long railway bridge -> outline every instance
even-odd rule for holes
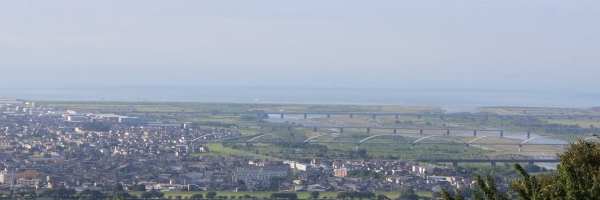
[[[425,142],[429,139],[437,137],[441,137],[448,138],[444,135],[426,135],[412,141],[406,141],[406,137],[414,137],[414,135],[404,134],[388,134],[370,135],[359,140],[351,141],[334,140],[330,141],[320,141],[315,139],[328,136],[335,136],[332,134],[321,134],[313,136],[303,140],[291,141],[293,140],[259,140],[259,139],[271,136],[284,136],[290,133],[266,133],[264,134],[259,134],[243,140],[210,140],[211,136],[216,134],[209,134],[197,137],[189,141],[189,143],[225,143],[254,144],[258,144],[262,143],[267,144],[288,144],[292,143],[299,144],[306,144],[310,143],[319,144],[351,144],[356,145],[357,150],[361,145],[368,144],[377,144],[400,145],[409,145],[412,150],[418,145],[424,145],[428,144],[439,145],[460,145],[465,147],[483,145],[493,145],[516,146],[520,152],[524,146],[565,146],[569,143],[534,143],[533,141],[538,139],[545,138],[545,136],[540,136],[528,139],[521,142],[477,142],[487,138],[494,138],[487,136],[476,137],[468,141],[463,142],[453,141],[447,141],[441,142],[437,141],[433,142]],[[403,140],[401,141],[389,140],[389,138],[398,138]],[[585,140],[596,139],[596,137],[588,137],[583,139]],[[381,139],[388,139],[387,141],[373,140],[378,138]],[[457,137],[464,137],[473,138],[468,136],[454,136]]]
[[[407,113],[385,112],[280,112],[258,111],[237,112],[221,111],[216,110],[212,111],[140,111],[132,110],[130,111],[111,111],[105,113],[126,114],[195,114],[218,115],[248,115],[271,116],[280,116],[281,119],[285,119],[286,116],[294,115],[297,116],[302,116],[302,118],[307,119],[312,116],[326,117],[337,116],[347,116],[351,118],[355,116],[368,116],[372,118],[376,118],[380,116],[393,116],[397,119],[401,117],[415,117],[419,118],[424,117],[437,117],[441,118],[452,117],[482,117],[486,118],[490,117],[511,118],[549,118],[547,119],[563,118],[572,119],[577,118],[600,119],[600,115],[569,115],[565,114],[561,115],[526,114],[518,115],[475,114],[469,113]]]
[[[205,125],[212,126],[242,127],[251,128],[270,129],[270,131],[276,131],[279,129],[285,129],[289,130],[298,129],[310,129],[315,132],[326,129],[327,130],[334,130],[340,133],[344,133],[349,130],[364,130],[367,134],[371,134],[374,130],[386,130],[393,134],[404,133],[411,133],[425,135],[429,134],[450,135],[462,135],[469,134],[473,136],[473,137],[497,135],[499,137],[504,137],[508,134],[520,136],[529,140],[535,133],[543,133],[546,131],[538,130],[517,130],[495,129],[488,129],[448,128],[426,128],[404,127],[365,126],[340,126],[318,125],[276,124],[241,124],[229,123],[231,124],[223,123],[207,123],[197,122],[195,123],[169,124],[167,125],[197,126]],[[600,129],[595,130],[590,130],[589,133],[596,133],[600,134]],[[159,125],[166,125],[163,123]]]

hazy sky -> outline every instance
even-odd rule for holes
[[[73,0],[33,1],[7,0],[0,3],[0,82],[4,87],[21,86],[40,87],[144,85],[184,85],[201,86],[212,85],[315,86],[451,88],[482,89],[587,89],[597,91],[600,84],[600,1],[558,0],[297,0],[210,0],[143,0],[95,1]]]

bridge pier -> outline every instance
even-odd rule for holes
[[[530,139],[531,137],[531,133],[529,130],[527,133],[527,139]]]
[[[369,128],[367,128],[367,133],[370,133],[371,131],[371,129]]]
[[[303,115],[304,119],[307,119],[308,115],[309,114],[305,114]]]
[[[282,112],[280,115],[281,120],[282,119],[284,119],[284,114]]]
[[[477,130],[474,130],[473,133],[473,137],[477,137]]]
[[[396,134],[397,133],[397,129],[393,129],[393,133]]]
[[[353,115],[351,114],[348,116],[351,118],[353,118]]]
[[[504,134],[504,133],[501,129],[500,133],[500,137],[503,138]]]
[[[450,130],[448,128],[446,131],[446,135],[450,135]]]
[[[422,134],[423,134],[423,129],[420,129],[419,133]]]
[[[344,128],[342,127],[340,127],[340,133],[344,133]]]
[[[465,149],[468,149],[469,145],[468,143],[465,143]]]
[[[317,127],[313,127],[313,132],[317,132]]]
[[[519,145],[519,152],[522,152],[522,146],[524,145],[520,144]]]
[[[415,146],[415,144],[413,142],[411,145],[411,150],[414,150]]]
[[[327,118],[330,118],[331,116],[331,114],[327,114]]]

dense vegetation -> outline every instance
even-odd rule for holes
[[[540,175],[536,176],[528,174],[524,168],[516,163],[515,168],[523,178],[511,181],[511,191],[505,192],[498,190],[493,177],[489,176],[483,178],[476,175],[476,181],[478,189],[473,192],[474,199],[481,200],[506,200],[510,199],[533,200],[559,200],[600,199],[600,144],[581,140],[568,146],[565,152],[558,155],[560,162],[557,168],[557,173]],[[455,195],[451,195],[445,191],[441,192],[445,200],[461,200],[465,199],[464,194],[455,191]]]

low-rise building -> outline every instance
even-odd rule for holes
[[[288,174],[288,169],[280,167],[258,167],[254,168],[250,168],[238,169],[234,171],[234,175],[233,177],[234,181],[242,180],[247,183],[250,182],[259,182],[264,185],[268,185],[272,177],[286,177]]]

